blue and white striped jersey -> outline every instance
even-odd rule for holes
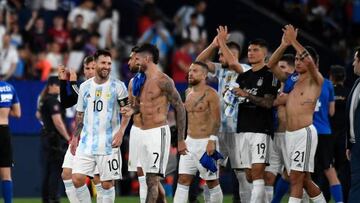
[[[84,112],[84,119],[83,121],[84,125],[80,136],[79,149],[82,153],[96,155],[108,155],[112,153],[112,148],[111,146],[113,137],[120,127],[120,107],[118,101],[127,97],[128,97],[128,93],[125,84],[119,80],[111,78],[106,82],[102,84],[96,84],[93,77],[80,85],[78,100],[76,110],[79,112]]]
[[[233,83],[236,83],[236,80],[239,74],[235,71],[225,68],[224,69],[220,63],[214,63],[215,67],[215,70],[213,74],[211,73],[208,74],[212,77],[216,77],[218,80],[218,88],[217,92],[219,96],[220,100],[221,110],[221,123],[219,131],[222,132],[226,132],[230,133],[232,132],[236,132],[237,118],[238,103],[236,103],[234,107],[235,111],[233,116],[226,116],[225,114],[225,110],[227,105],[224,100],[224,97],[225,93],[230,87]],[[244,68],[243,72],[245,72],[251,69],[251,66],[250,66],[246,64],[242,64],[240,65]],[[236,97],[235,94],[234,97]]]

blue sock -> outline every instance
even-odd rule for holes
[[[288,192],[289,188],[289,182],[282,178],[282,177],[280,178],[279,178],[276,184],[273,199],[271,203],[280,203],[282,198]]]
[[[4,199],[4,203],[12,203],[13,189],[13,185],[11,180],[5,180],[3,181],[2,182],[2,194]]]
[[[343,202],[343,197],[342,188],[341,184],[336,184],[338,185],[332,185],[330,189],[332,195],[336,203],[341,202]]]

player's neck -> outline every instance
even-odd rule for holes
[[[105,78],[100,78],[99,76],[95,76],[94,81],[96,84],[103,84],[108,81],[109,77],[109,76]]]
[[[258,63],[252,64],[251,63],[252,68],[252,71],[257,71],[261,69],[265,66],[265,61],[264,63],[263,61]]]
[[[153,76],[159,71],[156,65],[154,64],[152,65],[151,65],[147,68],[145,72],[144,72],[147,78],[155,77]]]
[[[195,91],[196,92],[204,90],[206,87],[206,82],[205,81],[201,81],[200,83],[194,86],[192,86],[194,92]]]

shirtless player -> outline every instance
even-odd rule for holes
[[[316,67],[316,66],[310,53],[297,41],[296,36],[297,32],[292,25],[286,25],[284,29],[284,34],[286,39],[293,47],[297,52],[295,60],[295,70],[299,73],[299,77],[295,85],[293,90],[289,93],[286,105],[287,130],[285,135],[287,150],[290,160],[290,166],[286,167],[290,175],[291,191],[289,201],[291,203],[300,202],[303,194],[303,189],[304,187],[313,202],[326,202],[319,188],[312,182],[310,173],[314,171],[314,158],[317,145],[317,132],[313,124],[313,118],[316,102],[320,94],[322,85],[324,79]]]
[[[223,196],[219,183],[219,173],[213,173],[210,171],[206,171],[193,156],[200,158],[206,150],[209,155],[213,154],[215,149],[218,148],[217,137],[220,125],[220,101],[216,91],[207,85],[206,84],[206,79],[208,72],[208,67],[205,63],[199,62],[195,62],[190,66],[189,73],[189,83],[192,87],[187,95],[185,103],[185,107],[188,114],[188,135],[186,139],[186,144],[190,153],[180,157],[179,168],[179,176],[177,188],[174,199],[174,203],[187,203],[188,197],[189,187],[198,170],[200,171],[200,177],[205,180],[209,189],[211,202],[222,202]]]
[[[146,79],[138,97],[136,97],[137,101],[130,107],[124,108],[122,112],[124,116],[130,116],[137,113],[141,113],[141,130],[140,139],[138,144],[140,163],[142,167],[143,171],[146,175],[146,181],[148,189],[146,200],[147,203],[151,203],[156,202],[158,195],[159,176],[165,176],[170,147],[170,140],[171,136],[169,127],[167,123],[167,116],[170,103],[176,111],[176,125],[178,129],[178,150],[180,154],[185,154],[186,149],[186,145],[184,141],[186,115],[184,106],[172,80],[158,69],[157,65],[159,58],[159,51],[154,45],[148,44],[144,44],[135,51],[136,66],[145,73]]]
[[[133,124],[130,131],[129,146],[129,152],[128,171],[136,171],[138,178],[140,186],[139,191],[140,203],[145,203],[146,198],[147,190],[146,180],[141,165],[139,161],[138,148],[138,143],[141,138],[140,136],[141,132],[141,118],[140,114],[134,114],[133,117]],[[135,46],[130,53],[130,57],[128,62],[129,68],[132,73],[138,73],[140,69],[136,66],[135,55],[135,50],[139,47]],[[133,84],[134,78],[139,75],[135,75],[130,81],[128,86],[129,96],[129,100],[132,105],[136,100],[132,90],[133,90]],[[158,200],[162,201],[166,203],[165,192],[161,184],[159,184],[159,195]]]

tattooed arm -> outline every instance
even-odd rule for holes
[[[178,131],[178,149],[181,154],[185,153],[186,147],[184,140],[185,133],[186,119],[186,113],[184,105],[178,92],[175,87],[174,82],[167,76],[160,79],[158,83],[160,88],[164,93],[164,95],[166,95],[168,100],[170,104],[174,107],[176,115],[176,124]]]
[[[75,153],[78,143],[79,137],[83,128],[84,125],[83,124],[84,113],[82,112],[77,111],[76,114],[75,119],[75,123],[76,129],[74,133],[74,136],[71,141],[70,148],[72,154],[75,155]]]
[[[258,106],[270,109],[271,108],[272,108],[274,100],[275,100],[275,96],[270,94],[265,94],[264,97],[260,97],[252,95],[249,93],[240,88],[234,88],[233,90],[236,95],[247,98],[253,103]]]

